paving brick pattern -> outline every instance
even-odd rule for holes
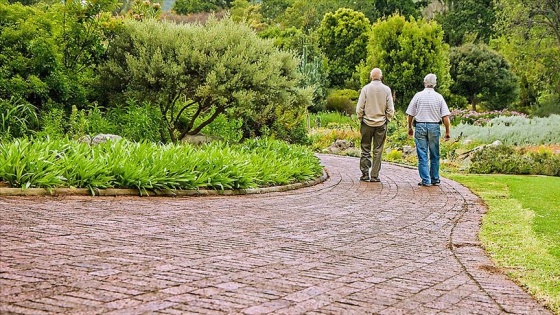
[[[359,172],[357,158],[320,155],[330,179],[318,185],[288,192],[238,196],[169,198],[165,197],[0,197],[0,314],[449,314],[551,314],[521,289],[492,268],[476,237],[484,208],[478,198],[457,183],[443,179],[441,187],[419,187],[416,170],[384,164],[381,173],[381,183],[358,182]]]

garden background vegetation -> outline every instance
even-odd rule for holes
[[[122,3],[112,0],[61,1],[45,0],[0,0],[0,185],[18,187],[90,187],[133,187],[139,189],[228,189],[285,184],[319,176],[323,172],[313,152],[324,152],[337,140],[345,140],[351,148],[338,154],[356,155],[359,132],[354,113],[359,89],[368,82],[368,73],[374,66],[383,69],[385,83],[393,89],[397,115],[389,125],[384,160],[416,165],[412,139],[407,136],[404,111],[412,95],[423,88],[422,79],[428,72],[438,75],[438,89],[453,110],[452,140],[442,143],[442,165],[445,172],[560,175],[560,2],[548,0],[462,0],[458,1],[370,0],[179,0],[173,1],[127,0]],[[558,291],[547,281],[544,289],[531,289],[555,311],[559,313]],[[99,134],[117,134],[125,139],[93,146],[78,141]],[[484,231],[498,230],[485,244],[488,248],[496,238],[503,244],[499,224],[488,219]],[[217,141],[200,146],[185,144],[186,139],[201,133]],[[539,206],[541,217],[558,216],[558,207]],[[494,256],[498,262],[509,261],[499,253]],[[518,277],[522,284],[535,288],[533,284]],[[557,263],[557,249],[549,257]],[[519,268],[539,269],[530,263]],[[509,209],[498,210],[507,217]],[[558,189],[544,189],[553,194]]]

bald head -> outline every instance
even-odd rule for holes
[[[382,72],[379,68],[375,68],[370,72],[370,76],[371,80],[381,80],[382,78]]]

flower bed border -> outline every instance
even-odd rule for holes
[[[322,176],[312,180],[296,183],[286,185],[246,189],[218,190],[207,189],[191,190],[150,190],[128,189],[118,189],[114,188],[102,189],[93,189],[94,195],[91,190],[87,188],[55,188],[51,189],[41,188],[30,188],[26,189],[18,188],[0,187],[0,196],[114,196],[130,196],[153,197],[176,197],[199,196],[222,196],[235,195],[256,194],[276,192],[282,192],[312,186],[322,183],[329,177],[327,172],[324,169]]]

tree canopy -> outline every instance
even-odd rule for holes
[[[452,48],[450,52],[450,62],[451,64],[450,73],[453,83],[450,87],[451,92],[466,97],[472,106],[474,111],[479,103],[484,104],[486,108],[494,110],[500,110],[507,107],[517,100],[519,93],[518,82],[517,78],[510,69],[510,66],[503,56],[490,49],[485,45],[466,44],[460,47]]]
[[[423,79],[426,74],[433,73],[438,76],[438,88],[443,92],[447,91],[450,83],[448,51],[449,47],[443,41],[443,31],[440,25],[433,21],[417,20],[413,18],[408,21],[403,16],[395,15],[387,19],[374,24],[368,48],[368,59],[367,64],[362,65],[362,83],[369,81],[369,71],[374,67],[379,67],[383,72],[384,81],[390,86],[396,95],[395,99],[396,107],[405,108],[410,100],[423,86]]]
[[[553,0],[497,0],[497,20],[496,27],[498,37],[490,43],[511,62],[513,71],[521,78],[522,95],[521,104],[527,107],[534,107],[539,105],[543,100],[560,96],[560,2]],[[560,113],[560,104],[557,104],[556,112]]]
[[[257,135],[265,128],[270,128],[275,123],[283,124],[288,129],[298,122],[310,102],[311,94],[297,87],[301,76],[297,71],[298,61],[289,53],[280,51],[269,41],[259,38],[249,27],[238,24],[227,18],[219,21],[211,20],[205,25],[181,25],[160,21],[127,21],[125,31],[117,36],[108,55],[108,60],[103,69],[108,88],[121,87],[115,93],[122,93],[126,96],[149,102],[159,107],[171,140],[176,141],[188,134],[196,134],[222,113],[235,117],[244,117],[252,132]]]
[[[329,81],[332,86],[344,86],[345,82],[351,80],[356,71],[356,66],[366,59],[367,53],[367,45],[370,29],[370,22],[363,13],[348,9],[339,9],[333,13],[326,13],[317,31],[318,34],[319,46],[325,55],[329,60]]]

